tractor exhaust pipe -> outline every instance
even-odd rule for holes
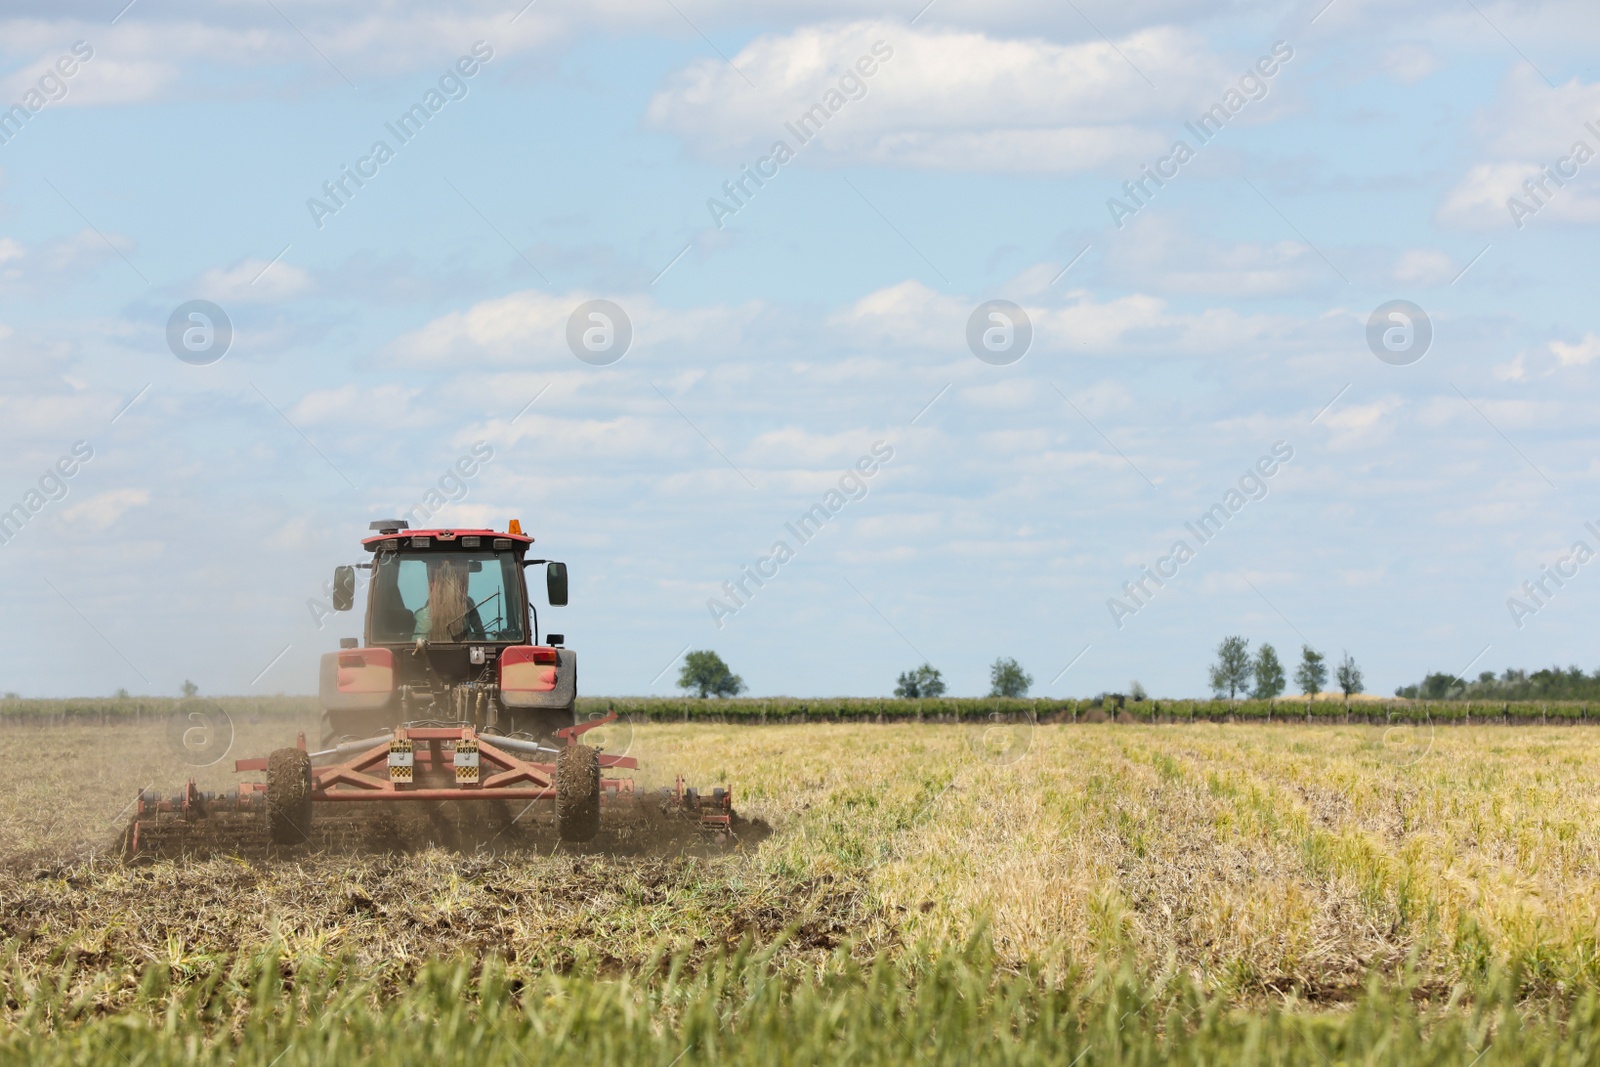
[[[333,748],[310,753],[309,757],[313,762],[343,755],[352,755],[369,749],[392,738],[393,733],[384,733],[367,739],[345,742]]]
[[[479,740],[510,752],[525,756],[549,756],[551,761],[560,757],[562,750],[535,742],[490,734],[481,734]]]

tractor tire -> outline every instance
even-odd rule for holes
[[[312,820],[312,778],[309,754],[298,748],[282,748],[272,752],[268,758],[266,810],[270,841],[278,845],[297,845],[309,843]]]
[[[578,843],[590,841],[598,834],[600,827],[600,770],[598,750],[586,745],[566,746],[557,762],[556,780],[557,798],[557,829],[561,840]]]

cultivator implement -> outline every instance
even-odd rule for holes
[[[165,797],[153,789],[142,790],[137,799],[135,813],[125,834],[124,849],[130,855],[137,855],[163,843],[180,844],[181,849],[204,847],[258,827],[265,808],[264,792],[258,792],[253,784],[244,784],[225,792],[201,792],[191,778],[180,793]]]
[[[557,744],[481,732],[472,724],[457,722],[408,722],[386,734],[309,753],[302,733],[296,747],[279,749],[267,757],[236,761],[236,772],[266,771],[266,782],[242,783],[233,792],[200,792],[191,780],[179,794],[165,798],[151,791],[142,792],[127,838],[127,852],[213,845],[229,832],[266,837],[273,845],[290,846],[328,841],[330,829],[348,828],[356,821],[334,812],[353,809],[384,810],[386,805],[431,805],[436,809],[449,802],[505,802],[520,810],[508,823],[501,812],[502,831],[544,802],[553,802],[555,830],[564,842],[586,842],[599,835],[603,822],[666,818],[712,837],[731,837],[734,823],[730,791],[719,788],[706,795],[684,785],[683,780],[648,797],[636,793],[633,778],[606,775],[637,768],[634,757],[611,755],[582,743],[582,734],[616,720],[615,713],[556,731]],[[469,817],[469,821],[492,827],[495,820]]]

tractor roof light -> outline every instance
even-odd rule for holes
[[[512,535],[520,536],[524,535],[520,519],[511,519],[508,528],[507,532]]]

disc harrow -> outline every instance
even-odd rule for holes
[[[232,791],[203,792],[190,779],[180,793],[165,797],[149,789],[141,793],[124,842],[128,855],[219,848],[229,839],[244,844],[257,840],[277,846],[330,845],[362,822],[356,812],[397,811],[400,805],[420,806],[431,814],[458,803],[502,802],[517,814],[500,818],[501,834],[534,809],[553,807],[555,832],[562,841],[579,844],[595,839],[605,825],[660,817],[694,829],[702,836],[723,840],[735,835],[731,790],[717,787],[707,795],[685,785],[682,778],[651,797],[636,792],[634,779],[615,775],[638,767],[635,757],[609,754],[583,743],[584,733],[617,720],[614,711],[604,717],[556,731],[557,745],[481,731],[469,722],[406,723],[385,734],[309,753],[303,732],[294,747],[234,763],[236,772],[266,772],[266,781],[241,783]],[[493,820],[474,819],[479,826],[494,826]]]

